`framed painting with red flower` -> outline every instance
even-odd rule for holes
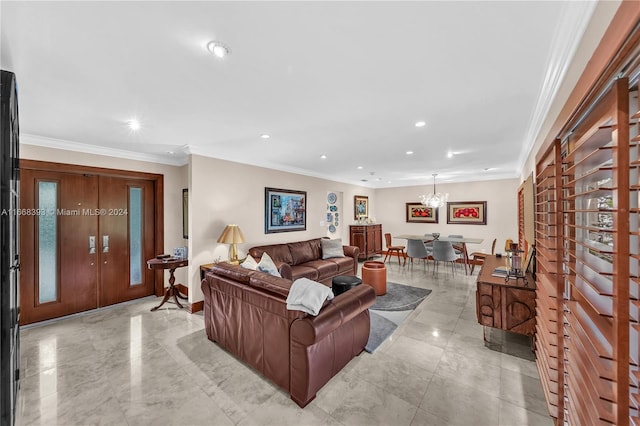
[[[420,203],[406,203],[406,222],[425,223],[438,223],[438,212],[440,209],[426,206]]]
[[[447,224],[471,224],[486,225],[487,204],[486,201],[474,201],[470,202],[447,202]]]

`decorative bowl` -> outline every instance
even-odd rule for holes
[[[436,240],[439,238],[440,234],[441,233],[432,233],[433,238]]]

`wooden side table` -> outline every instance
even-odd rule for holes
[[[164,270],[168,269],[170,273],[169,283],[169,287],[166,289],[164,297],[161,303],[157,306],[151,309],[151,311],[155,311],[161,307],[172,295],[178,308],[183,308],[178,299],[179,298],[186,300],[188,298],[180,294],[178,289],[174,286],[175,280],[174,273],[176,268],[188,266],[188,259],[175,258],[161,259],[154,258],[147,261],[148,268],[155,270],[161,269]]]

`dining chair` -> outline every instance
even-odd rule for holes
[[[477,260],[481,261],[483,265],[485,259],[488,255],[487,253],[479,252],[474,252],[469,255],[471,259],[471,269],[470,274],[473,274],[475,266]],[[497,240],[498,239],[494,239],[492,243],[491,250],[491,255],[495,255],[495,248]]]
[[[426,267],[426,265],[429,253],[423,241],[414,239],[407,239],[407,256],[411,259],[411,263],[413,267],[413,258],[423,259]]]
[[[452,243],[454,251],[458,257],[458,258],[462,259],[463,264],[464,262],[465,273],[466,275],[467,271],[467,265],[468,257],[465,243],[458,244],[454,244]],[[464,238],[463,235],[451,234],[447,237],[452,238]]]
[[[458,258],[454,250],[452,243],[447,241],[433,240],[433,251],[432,256],[434,260],[434,275],[439,261],[451,262],[452,270],[455,276],[455,262]]]
[[[400,259],[401,255],[404,260],[403,266],[407,265],[406,264],[406,259],[404,251],[406,246],[396,246],[392,245],[392,237],[390,233],[385,233],[385,238],[387,250],[387,253],[383,262],[386,263],[388,257],[391,257],[392,253],[396,253],[398,257],[398,263],[400,266]]]

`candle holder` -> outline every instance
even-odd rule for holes
[[[524,286],[528,285],[525,272],[522,268],[522,254],[524,251],[519,249],[517,243],[512,243],[507,251],[508,255],[508,262],[509,270],[505,278],[505,282],[507,282],[511,279],[515,279],[517,284],[517,279],[522,279]]]

